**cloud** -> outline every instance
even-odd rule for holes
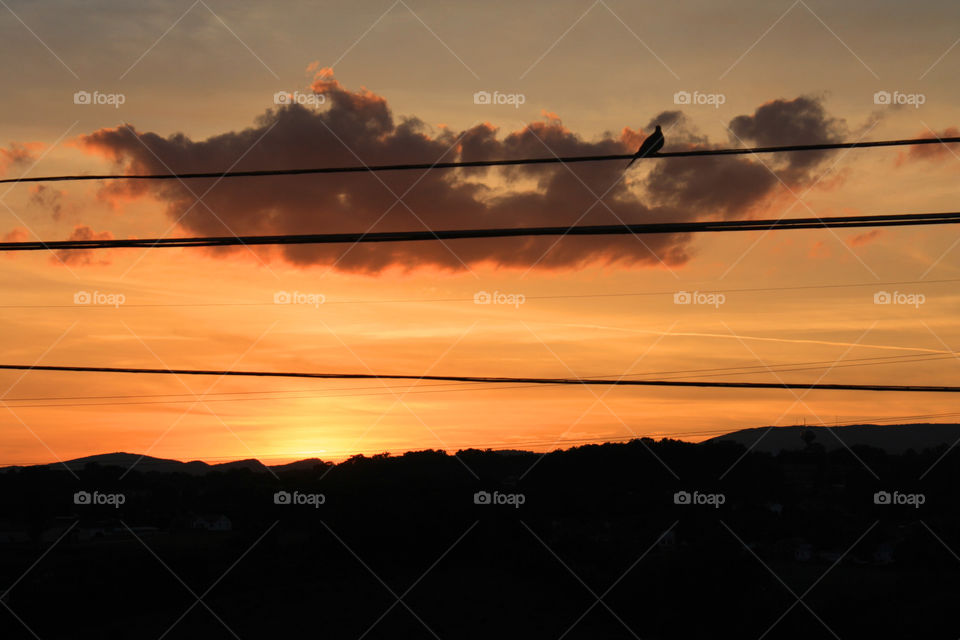
[[[792,190],[808,187],[820,178],[813,173],[831,152],[776,153],[759,159],[749,156],[712,156],[660,161],[648,177],[648,193],[654,202],[670,205],[700,216],[746,217],[763,207],[769,206],[772,197],[788,188]],[[731,146],[776,146],[834,141],[841,139],[848,129],[842,120],[829,117],[818,99],[802,96],[791,100],[776,100],[760,106],[753,114],[737,116],[728,125]],[[677,139],[685,149],[706,149],[719,147],[697,131],[681,111],[665,111],[650,121],[648,128],[659,124],[667,134],[668,145]]]
[[[957,145],[937,144],[924,144],[910,147],[908,151],[899,153],[896,162],[898,167],[909,161],[917,161],[941,159],[946,156],[960,154],[960,149]],[[949,127],[938,133],[926,130],[915,137],[926,139],[956,137],[960,137],[960,130],[956,127]]]
[[[16,227],[3,236],[3,242],[24,242],[28,240],[30,235],[26,229],[22,227]]]
[[[861,246],[865,245],[871,242],[881,235],[882,235],[882,229],[874,229],[870,231],[858,234],[848,239],[848,245],[852,247]]]
[[[808,257],[816,259],[817,258],[827,258],[831,257],[832,253],[829,246],[823,241],[816,241],[811,247],[808,253]]]
[[[65,192],[51,188],[42,184],[34,185],[29,188],[30,196],[28,202],[32,205],[39,207],[48,211],[54,220],[60,220],[62,213],[63,199]]]
[[[24,166],[36,160],[37,154],[45,146],[41,143],[19,143],[15,142],[10,144],[7,148],[0,147],[0,176],[5,175],[11,168]]]
[[[633,223],[705,219],[745,215],[768,200],[780,184],[768,169],[748,156],[657,161],[641,179],[641,170],[622,179],[625,163],[606,162],[515,166],[499,169],[439,170],[241,179],[111,183],[100,195],[111,202],[148,195],[160,200],[185,233],[200,235],[272,234]],[[128,126],[98,130],[79,140],[85,150],[102,155],[128,173],[146,173],[335,166],[416,162],[630,153],[656,123],[665,127],[668,148],[710,148],[709,141],[695,131],[680,112],[662,112],[642,132],[628,129],[589,140],[566,128],[557,114],[544,112],[545,119],[506,133],[485,122],[458,133],[445,127],[434,129],[415,117],[394,117],[385,98],[364,89],[354,92],[343,87],[329,69],[316,69],[311,89],[327,98],[321,109],[285,104],[258,117],[252,127],[196,141],[180,133],[165,137]],[[275,251],[290,263],[300,265],[334,265],[344,271],[375,273],[391,267],[455,269],[482,264],[525,269],[534,262],[545,268],[572,269],[587,265],[678,266],[690,259],[690,236],[682,234],[637,237],[531,238],[356,245],[288,246]],[[730,124],[744,140],[767,141],[779,126],[789,143],[804,133],[806,141],[832,137],[840,127],[812,97],[764,104],[752,115],[739,117]],[[785,160],[783,180],[792,187],[808,184],[816,160]]]
[[[56,257],[52,259],[54,262],[74,266],[105,265],[110,263],[109,259],[105,257],[105,252],[100,252],[85,250],[74,251],[68,250],[60,250],[56,252]],[[110,231],[96,232],[90,227],[86,225],[76,225],[67,240],[110,240],[115,237]]]
[[[2,242],[24,242],[30,239],[30,235],[26,228],[22,227],[16,227],[2,236]],[[17,256],[19,252],[6,252],[5,257],[8,259],[13,259]]]
[[[735,117],[729,124],[732,142],[746,141],[755,143],[760,146],[780,146],[839,142],[849,133],[845,121],[828,116],[820,100],[810,96],[803,96],[790,100],[777,99],[760,106],[751,116],[745,115]],[[785,169],[789,178],[799,171],[801,180],[804,173],[823,161],[831,151],[813,152],[783,154],[786,161]]]

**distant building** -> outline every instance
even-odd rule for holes
[[[873,556],[874,563],[882,565],[890,564],[894,562],[893,555],[893,546],[889,543],[884,542],[878,545],[875,550]]]
[[[114,533],[114,529],[107,525],[99,523],[96,524],[78,527],[76,531],[77,540],[82,541],[86,541],[95,539],[104,538]]]
[[[8,544],[26,542],[30,542],[30,537],[28,532],[26,529],[17,527],[0,527],[0,544]]]
[[[813,558],[813,546],[808,543],[802,543],[797,545],[794,551],[794,559],[800,562],[807,562]]]
[[[662,548],[672,548],[676,546],[677,542],[677,538],[674,529],[670,529],[659,539],[657,544]]]
[[[191,522],[191,528],[196,529],[200,529],[210,531],[232,531],[232,522],[225,515],[219,514],[208,514],[206,515],[199,515],[193,518]]]
[[[836,551],[822,551],[817,555],[820,559],[831,563],[835,563],[840,561],[843,557],[843,553]]]

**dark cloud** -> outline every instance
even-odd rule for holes
[[[41,184],[32,186],[29,190],[30,194],[29,203],[33,205],[48,211],[54,220],[60,220],[62,213],[64,192]]]
[[[109,259],[102,255],[94,256],[96,254],[105,252],[83,251],[71,251],[61,250],[56,252],[56,257],[51,259],[58,263],[62,262],[63,264],[79,266],[90,265],[102,265],[109,264]],[[67,240],[110,240],[115,237],[110,231],[96,232],[90,227],[85,225],[76,225],[74,229]]]
[[[752,142],[759,146],[775,146],[824,143],[841,141],[849,132],[844,120],[829,117],[818,98],[802,96],[791,100],[775,100],[762,105],[751,115],[738,116],[729,123],[733,143]],[[786,171],[791,174],[795,172],[803,173],[821,162],[830,152],[786,153]]]
[[[848,239],[848,244],[853,247],[862,246],[868,244],[882,235],[883,231],[882,229],[873,229],[873,230],[855,235]]]
[[[766,155],[759,159],[749,156],[711,156],[660,161],[648,176],[647,193],[652,202],[682,209],[693,217],[745,217],[767,203],[770,196],[783,190],[784,185],[793,190],[808,186],[816,179],[815,170],[828,156],[830,152],[804,152]],[[836,141],[843,138],[846,128],[844,121],[829,117],[817,98],[799,97],[792,100],[776,100],[762,105],[751,115],[736,116],[729,124],[731,146],[775,146]],[[691,149],[707,149],[719,146],[711,143],[693,127],[682,112],[666,111],[651,119],[650,126],[660,124],[666,133],[668,144]]]
[[[167,212],[187,233],[201,235],[309,233],[586,224],[607,224],[686,220],[741,215],[760,205],[775,190],[776,180],[767,169],[748,157],[657,161],[638,185],[621,179],[625,164],[608,162],[520,166],[503,169],[442,170],[242,179],[176,181],[115,183],[101,192],[106,198],[150,194],[166,203]],[[86,148],[106,155],[128,173],[147,173],[299,167],[439,161],[626,153],[633,150],[645,134],[628,129],[590,141],[565,128],[556,115],[506,134],[485,123],[458,133],[443,127],[434,130],[416,118],[395,118],[385,99],[366,90],[348,91],[326,70],[320,70],[311,88],[327,100],[317,111],[293,104],[268,111],[250,128],[196,142],[181,134],[165,137],[127,127],[100,130],[81,139]],[[590,263],[647,266],[682,264],[689,259],[689,236],[680,235],[643,237],[550,238],[359,245],[346,252],[343,246],[294,246],[278,249],[286,260],[301,265],[337,263],[337,269],[373,273],[392,266],[460,269],[463,263],[525,268],[535,262],[551,268],[576,268]],[[800,98],[795,101],[772,103],[734,121],[745,139],[766,140],[779,125],[790,141],[805,131],[810,141],[833,135],[836,125],[813,99]],[[708,141],[693,130],[680,112],[665,112],[652,120],[667,132],[667,147],[708,147]],[[788,181],[794,185],[809,181],[808,165],[788,165]],[[644,172],[629,174],[631,181]]]

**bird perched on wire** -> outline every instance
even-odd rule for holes
[[[657,125],[653,133],[643,140],[639,148],[627,166],[627,170],[638,158],[644,158],[653,155],[661,149],[664,145],[664,137],[660,125]]]

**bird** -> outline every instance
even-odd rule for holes
[[[638,158],[643,158],[653,155],[663,147],[664,143],[664,137],[660,125],[656,125],[655,131],[650,135],[644,139],[639,148],[627,166],[627,170]]]

